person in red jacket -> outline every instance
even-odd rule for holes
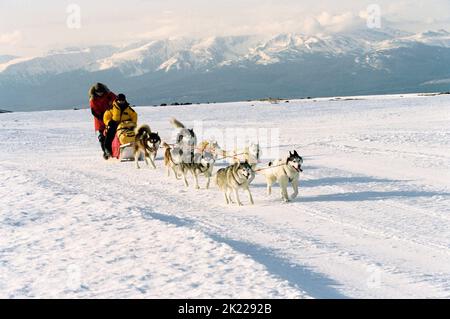
[[[95,83],[89,91],[90,103],[91,112],[94,117],[94,124],[103,153],[103,157],[107,160],[110,156],[109,151],[105,147],[105,124],[103,121],[104,113],[112,107],[112,103],[116,100],[116,95],[109,90],[107,86],[101,83]]]

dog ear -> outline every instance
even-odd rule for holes
[[[294,155],[300,156],[299,155],[295,149],[294,151]]]
[[[292,156],[293,155],[291,151],[289,151],[289,155]]]

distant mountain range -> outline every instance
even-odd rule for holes
[[[85,48],[68,48],[62,51],[53,51],[43,56],[29,57],[0,56],[0,108],[15,111],[87,107],[87,90],[93,82],[105,82],[116,92],[124,92],[133,104],[144,105],[179,102],[211,102],[245,100],[271,97],[292,98],[371,94],[450,91],[450,33],[444,30],[414,34],[391,29],[377,30],[364,29],[340,34],[308,36],[300,34],[281,34],[269,37],[259,36],[234,36],[199,39],[177,38],[164,40],[144,41],[121,47],[109,46],[97,46]]]

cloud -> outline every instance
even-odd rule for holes
[[[237,27],[226,29],[232,34],[250,34],[255,33],[263,34],[284,33],[288,33],[292,32],[313,35],[321,33],[337,33],[353,29],[364,25],[366,19],[350,12],[346,12],[339,14],[334,14],[323,10],[321,13],[314,15],[306,15],[302,18],[287,19],[280,21],[270,21],[265,20],[259,23],[249,24],[244,24]]]
[[[74,32],[67,29],[65,12],[67,3],[63,1],[56,4],[53,0],[29,1],[28,7],[19,4],[24,1],[0,0],[0,24],[12,27],[21,31],[0,32],[1,54],[39,54],[56,46],[82,46],[96,44],[109,44],[120,45],[138,40],[182,36],[202,37],[251,34],[272,35],[279,33],[301,33],[309,35],[350,31],[354,28],[366,27],[368,15],[367,8],[374,3],[380,6],[383,25],[407,31],[418,32],[436,29],[450,29],[450,0],[343,0],[339,1],[325,0],[228,0],[224,1],[214,0],[129,0],[125,1],[113,0],[109,1],[109,9],[104,11],[105,1],[76,0],[82,10],[82,28]],[[40,19],[44,14],[47,19]]]
[[[317,18],[313,17],[308,17],[304,20],[302,28],[302,32],[308,34],[314,34],[323,31],[323,27],[321,23],[319,22]]]
[[[154,39],[167,38],[173,36],[179,35],[180,29],[177,25],[163,25],[159,27],[152,30],[148,32],[139,33],[135,34],[130,34],[130,38],[131,37],[139,39],[145,39],[156,38]]]
[[[315,35],[321,33],[333,33],[345,31],[362,25],[365,20],[358,15],[350,12],[335,14],[325,11],[323,11],[315,15],[309,14],[286,15],[282,20],[279,14],[269,15],[265,12],[261,14],[249,15],[245,21],[238,16],[233,17],[237,20],[231,21],[229,17],[219,18],[213,15],[195,15],[179,19],[176,14],[172,13],[163,15],[157,19],[152,20],[152,27],[148,28],[148,31],[131,34],[129,37],[143,39],[161,38],[175,36],[192,36],[196,37],[213,36],[242,35],[256,34],[267,35],[272,35],[280,33],[298,33],[310,35]]]
[[[353,27],[357,22],[357,18],[354,14],[350,12],[346,12],[341,14],[334,15],[328,12],[322,12],[317,18],[318,22],[325,28],[336,31],[341,31],[345,29]]]
[[[15,45],[22,41],[22,33],[18,30],[16,30],[10,33],[6,33],[0,34],[0,45]]]

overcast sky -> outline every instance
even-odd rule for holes
[[[51,49],[58,49],[69,46],[80,46],[98,44],[113,44],[118,45],[149,38],[162,38],[176,36],[196,36],[227,35],[289,32],[312,33],[338,32],[365,25],[367,7],[374,3],[380,6],[384,25],[414,32],[429,30],[444,29],[450,30],[450,0],[402,0],[396,1],[380,0],[376,1],[354,0],[185,0],[74,0],[0,0],[0,55],[7,54],[24,56],[41,54]],[[81,9],[81,25],[78,29],[77,6]]]

